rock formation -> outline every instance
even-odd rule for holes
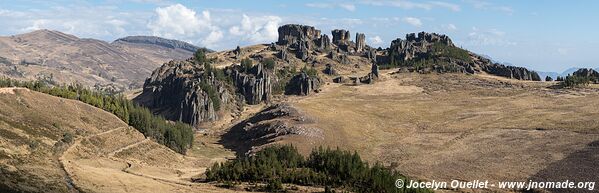
[[[309,45],[306,45],[308,49],[313,48],[314,41],[321,39],[321,34],[320,30],[318,30],[311,26],[292,24],[289,24],[278,27],[278,40],[277,44],[280,45],[289,46],[293,48],[298,48],[298,46],[306,43]]]
[[[349,52],[351,47],[350,36],[350,32],[346,30],[342,29],[334,29],[336,30],[332,30],[333,42],[333,44],[337,46],[340,50],[345,52]]]
[[[535,72],[527,69],[523,67],[507,66],[500,64],[491,64],[493,65],[489,65],[483,66],[483,70],[491,74],[508,78],[516,79],[521,80],[530,80],[539,81],[541,80],[539,75]]]
[[[328,75],[336,75],[337,73],[332,64],[327,64],[325,67],[324,71],[323,72]]]
[[[332,48],[330,39],[328,38],[330,37],[325,34],[323,34],[319,40],[319,46],[321,47],[319,47],[322,51],[326,51],[331,49]]]
[[[169,120],[175,120],[184,122],[196,127],[201,123],[207,121],[213,121],[218,119],[217,111],[219,107],[223,107],[227,105],[232,97],[224,82],[217,80],[213,73],[207,75],[203,66],[194,64],[194,60],[190,59],[186,61],[173,61],[166,63],[159,68],[153,71],[152,75],[144,83],[143,93],[134,100],[162,115]]]
[[[582,68],[572,73],[574,74],[571,75],[582,77],[586,77],[588,78],[595,83],[599,83],[599,72],[596,71],[596,70],[589,68]]]
[[[236,60],[237,59],[240,59],[240,57],[242,54],[242,53],[241,49],[238,45],[234,51],[233,51],[235,55]]]
[[[283,50],[280,50],[278,54],[278,58],[285,61],[288,61],[288,53],[286,49],[281,49]]]
[[[297,50],[296,51],[296,56],[298,59],[305,60],[308,58],[308,53],[309,55],[308,49],[308,45],[305,45],[308,43],[300,43]]]
[[[482,57],[463,49],[456,47],[448,36],[432,33],[420,32],[417,36],[413,33],[407,34],[405,40],[399,39],[393,40],[390,47],[387,51],[388,55],[386,61],[376,61],[382,63],[397,63],[408,67],[407,71],[414,71],[422,73],[438,72],[439,73],[455,72],[462,73],[474,73],[485,72],[496,75],[515,79],[540,81],[539,75],[535,72],[522,67],[507,66],[495,63],[486,58]],[[416,63],[421,63],[418,65],[413,65]]]
[[[305,73],[306,72],[301,72],[301,73],[291,78],[291,79],[287,85],[286,89],[285,94],[290,95],[308,95],[313,92],[318,92],[318,90],[322,82],[320,78],[316,77],[312,77]]]
[[[265,69],[264,70],[263,64],[259,63],[252,68],[249,72],[241,72],[240,66],[233,67],[226,70],[228,74],[229,73],[233,80],[238,93],[240,93],[248,104],[258,104],[261,102],[270,100],[272,93],[272,74]]]
[[[445,35],[441,35],[434,33],[419,32],[417,38],[415,33],[411,33],[406,35],[406,40],[399,39],[393,40],[389,49],[389,52],[394,53],[394,60],[399,61],[404,61],[414,59],[420,56],[428,54],[431,50],[431,46],[436,43],[440,43],[446,46],[454,47],[453,43],[449,37]]]
[[[333,44],[337,45],[341,45],[343,44],[347,45],[349,43],[350,39],[350,32],[346,30],[342,29],[334,29],[336,30],[332,30],[333,42]]]
[[[356,33],[356,43],[355,41],[356,47],[356,52],[360,52],[364,51],[366,46],[365,41],[365,35],[362,33]]]
[[[225,143],[225,146],[233,148],[242,155],[252,154],[259,150],[264,145],[277,140],[290,136],[303,138],[307,141],[323,140],[324,136],[324,132],[320,129],[308,125],[314,122],[312,118],[306,115],[301,113],[291,105],[284,103],[269,106],[255,115],[233,126],[223,137],[225,142],[232,142],[231,144]]]

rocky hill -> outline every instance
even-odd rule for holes
[[[219,120],[219,115],[235,114],[235,108],[244,103],[252,105],[270,101],[273,96],[286,95],[308,95],[319,91],[320,86],[327,83],[355,84],[373,84],[379,77],[379,68],[398,68],[399,72],[491,74],[521,80],[541,80],[537,73],[524,68],[502,65],[455,46],[448,36],[425,32],[408,34],[405,40],[399,38],[391,42],[390,47],[385,49],[375,49],[365,44],[365,34],[356,33],[355,40],[351,40],[351,33],[343,29],[336,29],[331,31],[332,38],[311,26],[289,24],[278,27],[279,40],[270,44],[252,46],[206,54],[209,67],[193,58],[168,62],[153,72],[151,77],[145,81],[143,93],[135,100],[172,120],[181,120],[197,127],[203,122]]]
[[[449,36],[432,33],[421,32],[417,35],[414,33],[407,34],[404,39],[399,38],[391,42],[391,46],[382,53],[387,56],[377,61],[380,65],[397,66],[409,71],[416,71],[422,73],[437,72],[441,73],[450,72],[471,73],[469,74],[480,73],[487,73],[512,79],[540,81],[540,76],[535,72],[522,67],[508,66],[494,62],[487,58],[455,46]]]
[[[150,75],[151,71],[165,62],[175,59],[185,59],[190,57],[197,47],[178,41],[146,36],[139,36],[122,38],[110,43],[99,40],[82,38],[56,31],[46,30],[37,30],[29,33],[5,37],[0,37],[0,75],[23,80],[43,80],[49,83],[60,84],[67,84],[78,82],[88,86],[103,90],[119,91],[141,87],[144,79]]]

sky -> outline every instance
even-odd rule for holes
[[[599,67],[599,1],[593,0],[563,1],[547,0],[504,0],[500,1],[486,0],[421,0],[308,0],[304,1],[260,0],[188,0],[184,1],[168,0],[17,0],[6,1],[2,0],[0,6],[0,36],[8,36],[43,29],[57,30],[84,38],[93,38],[108,41],[131,35],[151,35],[180,40],[217,50],[233,49],[238,45],[243,46],[277,41],[277,26],[291,23],[311,25],[328,34],[333,29],[348,29],[354,39],[356,32],[365,33],[368,46],[387,48],[394,39],[405,38],[405,34],[423,31],[449,35],[456,45],[477,53],[489,56],[496,61],[505,62],[538,70],[560,72],[572,67]]]

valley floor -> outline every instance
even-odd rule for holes
[[[309,97],[294,97],[287,100],[301,111],[315,119],[314,126],[324,130],[324,140],[314,144],[291,141],[305,151],[317,145],[323,145],[358,151],[363,157],[372,162],[381,162],[396,169],[409,176],[425,180],[447,181],[454,180],[525,181],[529,179],[550,180],[591,181],[596,179],[599,172],[599,162],[593,161],[599,159],[599,119],[599,91],[595,89],[559,90],[547,88],[554,83],[518,81],[483,75],[441,74],[417,74],[403,73],[395,74],[383,70],[381,80],[371,85],[350,86],[330,83],[324,86],[321,92]]]

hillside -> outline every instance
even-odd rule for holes
[[[110,43],[99,40],[82,38],[56,31],[46,30],[37,30],[29,33],[5,37],[0,37],[0,75],[21,80],[35,80],[39,79],[58,84],[68,84],[76,82],[102,90],[117,91],[140,88],[144,80],[154,68],[167,61],[174,59],[184,59],[190,57],[197,47],[183,42],[147,36],[139,36],[122,38]]]
[[[140,133],[119,120],[116,116],[80,102],[51,96],[21,88],[1,88],[0,93],[0,127],[0,168],[3,174],[0,178],[0,192],[7,192],[205,192],[233,192],[226,189],[221,189],[209,184],[191,184],[191,178],[202,173],[206,166],[213,162],[212,158],[201,156],[183,156],[146,138]]]
[[[405,39],[395,39],[389,48],[373,49],[363,43],[363,34],[357,33],[355,42],[349,39],[349,30],[332,30],[333,39],[310,26],[284,25],[279,28],[279,40],[275,43],[241,47],[231,50],[206,54],[183,61],[172,61],[155,70],[145,83],[143,93],[135,100],[174,120],[182,120],[220,140],[219,143],[234,151],[240,156],[251,155],[267,146],[291,143],[305,155],[318,146],[338,147],[357,152],[371,163],[378,162],[416,179],[431,180],[466,180],[487,179],[491,181],[563,180],[564,175],[576,181],[590,180],[599,164],[587,161],[593,159],[599,139],[599,124],[594,118],[599,112],[595,108],[599,91],[595,86],[576,89],[560,89],[557,82],[541,82],[538,73],[525,68],[500,64],[458,47],[445,35],[424,32],[407,34]],[[515,191],[491,189],[485,191]]]

